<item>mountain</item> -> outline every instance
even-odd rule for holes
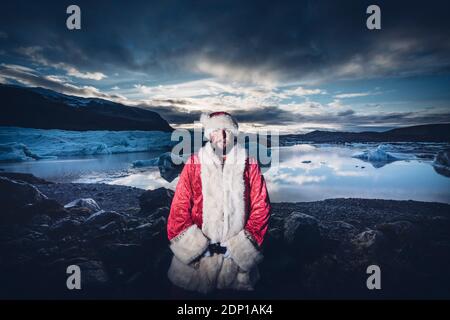
[[[0,126],[13,126],[43,129],[57,129],[83,131],[88,130],[112,130],[117,131],[132,130],[155,131],[173,131],[170,126],[158,113],[141,108],[127,106],[107,100],[96,98],[85,98],[66,95],[42,88],[31,88],[9,85],[0,85],[0,100],[2,106],[0,110]]]
[[[450,123],[445,123],[443,124],[432,124],[412,126],[393,129],[382,132],[372,132],[368,131],[364,132],[336,132],[316,130],[306,134],[292,134],[280,136],[280,145],[287,145],[301,141],[319,143],[332,143],[355,142],[450,142]]]

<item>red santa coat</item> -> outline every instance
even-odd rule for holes
[[[176,285],[189,290],[207,292],[215,288],[224,289],[252,290],[259,277],[257,265],[262,259],[260,248],[267,230],[271,206],[264,179],[256,160],[248,157],[245,148],[238,144],[229,152],[223,165],[214,152],[209,141],[198,153],[189,158],[180,176],[170,210],[167,228],[170,247],[174,255],[168,274],[170,280]],[[230,251],[230,259],[221,254],[215,254],[211,256],[202,256],[209,244],[219,242]]]

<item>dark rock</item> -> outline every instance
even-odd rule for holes
[[[385,286],[376,297],[404,297],[399,290],[412,279],[423,286],[408,289],[413,297],[418,297],[425,292],[432,292],[437,297],[448,297],[449,276],[445,276],[450,266],[450,205],[412,201],[398,201],[371,199],[330,199],[332,200],[295,203],[273,203],[269,229],[263,243],[264,260],[260,265],[261,279],[254,293],[264,298],[327,298],[366,297],[370,294],[365,286],[367,265],[375,264],[381,265]],[[167,219],[172,193],[165,189],[146,192],[141,201],[146,208],[137,213],[137,199],[144,191],[120,186],[75,184],[39,185],[46,194],[64,203],[76,198],[88,198],[101,191],[107,201],[100,204],[109,210],[94,212],[84,207],[62,208],[61,216],[47,213],[60,210],[61,206],[44,199],[26,207],[42,208],[33,214],[27,223],[0,224],[0,273],[11,279],[5,287],[5,281],[0,281],[8,291],[0,289],[0,297],[12,297],[10,288],[22,293],[24,282],[40,289],[28,294],[33,298],[82,296],[88,298],[113,296],[123,298],[163,297],[170,287],[166,275],[172,257],[167,238]],[[82,273],[82,288],[80,292],[68,291],[65,286],[67,265],[79,265]],[[27,280],[41,279],[39,286]],[[56,288],[57,294],[51,295],[50,287]],[[33,276],[27,277],[32,268]]]
[[[0,177],[0,203],[2,203],[2,212],[0,218],[3,221],[15,221],[29,217],[30,212],[24,209],[28,206],[33,205],[48,198],[43,194],[34,186],[25,182],[16,181],[4,177]]]
[[[116,221],[112,221],[100,227],[99,230],[105,232],[110,232],[116,230],[119,226]]]
[[[103,225],[110,222],[111,221],[120,221],[124,219],[123,215],[114,211],[107,211],[101,210],[99,211],[94,213],[87,218],[85,222],[86,223],[88,224]]]
[[[328,221],[324,221],[320,223],[321,230],[323,230],[322,233],[326,234],[328,238],[333,239],[340,239],[338,240],[348,239],[354,236],[357,232],[357,228],[353,225],[347,222],[343,221],[334,221],[326,222]]]
[[[375,253],[384,248],[388,242],[386,236],[381,231],[375,230],[368,230],[359,234],[352,240],[352,244],[355,245],[356,249],[360,251],[371,252]]]
[[[81,207],[89,209],[92,212],[96,212],[101,210],[100,206],[97,203],[94,199],[90,198],[79,198],[81,199],[77,199],[65,205],[64,204],[64,208],[68,209],[77,207]]]
[[[114,243],[105,246],[100,249],[100,254],[108,270],[110,270],[111,274],[114,279],[128,277],[133,273],[139,270],[142,270],[145,259],[146,260],[143,256],[144,253],[142,245],[133,243]]]
[[[36,215],[31,218],[30,224],[34,226],[49,226],[52,224],[52,220],[51,217],[45,214],[39,214],[41,215]]]
[[[83,207],[71,207],[73,208],[66,209],[72,217],[73,216],[89,216],[93,213],[92,212],[90,209]]]
[[[282,227],[273,227],[275,228],[270,228],[268,231],[268,237],[269,235],[271,239],[275,239],[282,240],[284,235],[284,232]]]
[[[103,250],[108,253],[107,254],[109,259],[113,259],[121,261],[122,263],[126,262],[129,258],[134,258],[139,257],[142,250],[142,246],[138,244],[132,243],[115,243],[113,244],[107,245]]]
[[[163,217],[166,219],[168,218],[170,209],[168,208],[170,207],[161,207],[163,208],[158,208],[154,211],[149,213],[148,211],[141,212],[140,216],[146,216],[152,220],[155,220],[161,218],[159,217]]]
[[[450,238],[450,231],[449,233],[450,227],[450,217],[438,216],[434,216],[436,217],[432,217],[432,219],[428,221],[428,226],[436,236],[444,237],[446,238]]]
[[[288,244],[292,244],[297,242],[301,239],[303,239],[310,236],[315,237],[320,237],[319,229],[318,227],[319,221],[315,218],[309,215],[298,212],[292,212],[285,221],[284,228],[284,238]]]
[[[30,215],[43,214],[49,215],[51,217],[59,217],[63,216],[67,213],[63,206],[55,200],[51,199],[44,199],[31,205],[25,206],[25,210],[29,212]]]
[[[381,231],[392,240],[401,243],[409,243],[414,242],[419,240],[420,234],[420,230],[416,225],[409,221],[396,221],[396,222],[377,224],[376,229]]]
[[[142,214],[146,214],[147,215],[152,213],[159,208],[164,207],[170,207],[174,193],[173,191],[165,188],[157,188],[159,189],[145,191],[139,198],[139,202]]]
[[[314,217],[298,212],[292,212],[286,219],[284,225],[284,240],[294,254],[298,254],[309,257],[317,255],[321,249],[321,236],[319,228],[319,221]]]
[[[104,264],[100,261],[86,261],[88,262],[83,262],[78,265],[81,271],[81,286],[86,290],[93,289],[105,286],[109,282],[109,278],[107,273],[105,270]]]
[[[66,218],[58,221],[50,227],[50,233],[54,236],[64,236],[71,233],[75,232],[77,229],[81,224],[79,221],[70,219],[71,218]]]

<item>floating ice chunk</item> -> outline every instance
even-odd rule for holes
[[[434,164],[437,165],[445,167],[450,168],[450,149],[446,149],[446,150],[439,151],[436,155],[434,160]]]
[[[436,155],[434,160],[433,162],[433,166],[436,172],[447,177],[450,177],[450,149],[446,149],[446,150],[439,151]]]
[[[384,166],[384,165],[395,161],[400,160],[400,159],[385,151],[386,147],[386,146],[383,145],[379,145],[376,149],[371,149],[356,153],[352,155],[353,158],[357,158],[371,163],[374,167],[378,168]]]

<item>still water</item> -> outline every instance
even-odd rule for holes
[[[279,164],[264,172],[271,200],[275,202],[292,202],[321,200],[329,198],[346,197],[389,199],[430,201],[450,203],[450,178],[440,174],[432,166],[435,152],[447,146],[426,144],[403,144],[387,145],[386,150],[397,157],[398,161],[387,163],[372,163],[353,157],[356,153],[376,148],[377,144],[325,145],[301,144],[279,148]],[[131,153],[42,160],[0,164],[0,168],[6,171],[25,172],[56,182],[106,183],[132,186],[147,189],[154,189],[160,187],[175,189],[178,178],[170,182],[161,177],[158,166],[137,167],[132,166],[133,161],[155,158],[161,152],[137,152]]]

